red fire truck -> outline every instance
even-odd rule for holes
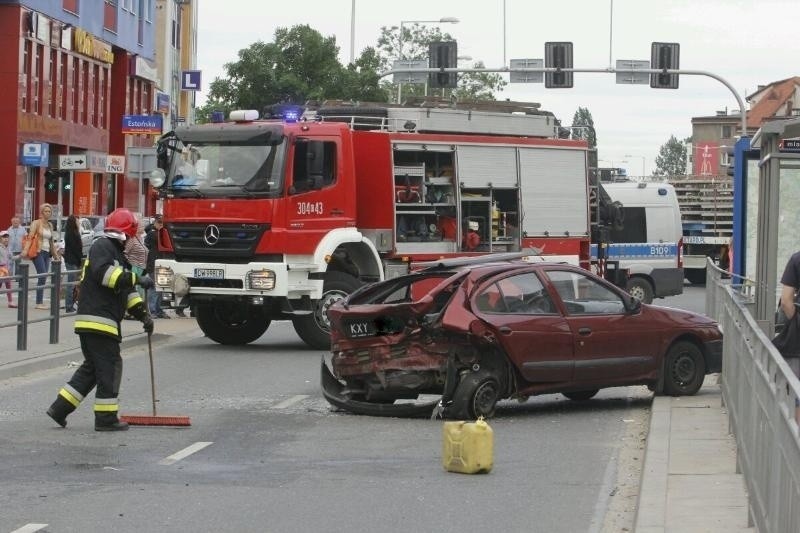
[[[227,122],[179,127],[159,141],[159,168],[150,179],[163,203],[164,224],[155,275],[163,306],[192,305],[199,326],[208,338],[223,344],[247,344],[262,336],[272,320],[291,320],[301,339],[314,349],[329,348],[328,307],[363,284],[407,273],[414,262],[466,255],[539,248],[545,260],[562,260],[590,268],[589,192],[586,142],[558,138],[554,116],[545,112],[496,112],[455,109],[394,107],[340,108],[319,109],[313,118],[299,121],[285,112],[283,117],[260,120],[256,111],[235,111]]]

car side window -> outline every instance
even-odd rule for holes
[[[476,305],[479,311],[490,313],[529,314],[551,314],[556,312],[556,308],[541,282],[535,274],[531,272],[501,279],[487,287],[476,297]]]
[[[546,273],[567,308],[567,314],[573,315],[621,314],[625,312],[624,302],[619,295],[597,281],[585,275],[571,271],[550,270]]]

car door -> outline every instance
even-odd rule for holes
[[[572,333],[568,324],[557,308],[533,269],[523,273],[498,276],[480,286],[475,292],[472,306],[476,315],[488,324],[493,331],[499,343],[525,379],[531,383],[569,381],[573,376],[573,350]]]
[[[565,318],[573,337],[575,365],[574,378],[576,382],[597,382],[598,386],[605,382],[622,381],[651,372],[654,368],[657,360],[656,354],[659,341],[659,331],[641,312],[631,313],[626,310],[623,294],[595,276],[579,270],[561,267],[546,268],[546,274],[559,298]]]

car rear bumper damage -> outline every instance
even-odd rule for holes
[[[425,403],[379,403],[355,400],[348,397],[345,391],[345,386],[334,377],[323,356],[321,363],[321,382],[323,395],[330,404],[350,412],[361,415],[391,417],[417,417],[430,416],[436,406],[441,402],[437,400]]]

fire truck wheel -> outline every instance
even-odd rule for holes
[[[198,305],[195,312],[198,326],[208,338],[220,344],[227,345],[243,345],[251,343],[261,337],[270,325],[271,320],[267,319],[262,307],[256,307],[217,303],[213,305]]]
[[[649,304],[653,302],[654,291],[652,286],[647,279],[640,277],[631,277],[626,284],[626,291],[634,297],[638,299],[643,303]]]
[[[309,315],[294,317],[293,324],[296,332],[305,343],[312,348],[320,350],[330,350],[330,323],[327,317],[327,309],[336,302],[342,299],[362,285],[358,279],[342,272],[333,271],[327,273],[324,282],[322,298],[315,303],[314,312]]]

